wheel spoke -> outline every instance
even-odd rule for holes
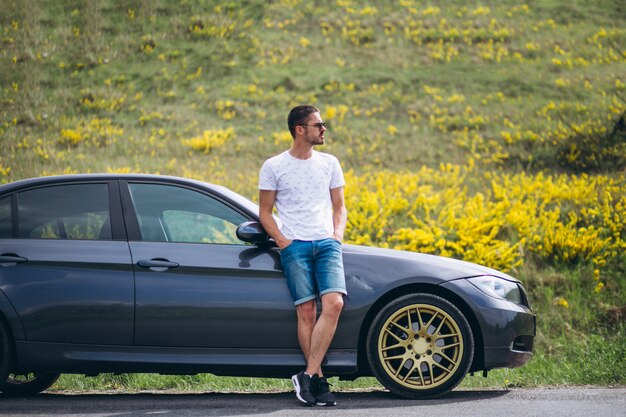
[[[386,334],[387,333],[397,340],[398,342],[403,343],[406,341],[402,339],[394,333],[389,330],[390,329],[385,329]]]
[[[411,317],[411,310],[410,308],[406,310],[407,320],[407,327],[409,331],[413,331]]]
[[[443,366],[437,362],[433,360],[432,365],[434,365],[445,371],[446,373],[450,373],[451,371],[447,368]]]
[[[424,326],[425,332],[427,332],[429,327],[433,324],[432,323],[437,316],[438,314],[438,312],[435,312],[430,319]]]
[[[426,384],[426,382],[423,374],[421,368],[421,364],[418,364],[417,367],[418,373],[421,380],[422,385],[425,386]]]
[[[407,373],[404,378],[401,379],[403,380],[401,381],[406,382],[414,371],[416,367],[416,363],[414,362],[413,366],[411,368]]]
[[[404,343],[399,343],[394,345],[385,347],[381,349],[381,352],[385,352],[389,350],[397,348],[404,347]]]
[[[394,360],[401,359],[405,358],[406,354],[407,353],[402,353],[404,354],[389,357],[385,357],[384,360],[386,361],[390,361]]]
[[[453,347],[460,346],[460,342],[456,342],[451,344],[442,346],[438,346],[438,349],[442,350],[447,349]]]
[[[427,364],[429,369],[431,384],[434,384],[435,380],[434,377],[434,372],[433,367],[431,362],[429,361]]]
[[[398,376],[402,370],[404,366],[409,359],[407,358],[405,358],[402,362],[400,366],[398,367],[396,372],[394,376],[397,378]]]
[[[444,353],[440,351],[436,353],[441,356],[446,360],[452,364],[452,365],[457,366],[457,362],[453,360],[447,355]]]
[[[446,318],[444,316],[440,322],[437,328],[433,333],[433,335],[437,335],[441,330],[441,329],[445,323],[446,322]]]
[[[458,335],[458,333],[454,333],[452,334],[436,335],[436,340],[438,340],[453,337],[457,337]]]
[[[423,319],[422,319],[419,306],[416,307],[417,316],[418,316],[419,329],[420,331],[423,326]]]
[[[397,323],[395,322],[397,321],[393,321],[389,323],[395,326],[401,330],[405,332],[407,332],[411,329],[410,328],[408,329],[404,327]]]

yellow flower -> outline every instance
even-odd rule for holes
[[[68,143],[72,145],[75,145],[84,140],[84,138],[79,131],[71,129],[62,129],[61,134],[63,141]]]
[[[602,282],[598,282],[594,289],[595,293],[599,293],[602,289],[604,287],[604,283]]]
[[[325,111],[325,116],[323,117],[327,120],[332,120],[337,114],[337,108],[333,106],[328,106]]]
[[[277,145],[283,145],[292,143],[293,139],[290,133],[289,132],[281,131],[281,132],[272,134],[272,138],[274,139],[274,144]]]
[[[9,167],[4,167],[0,162],[0,176],[8,176],[8,175],[11,170],[11,168]]]
[[[569,304],[567,300],[565,298],[561,297],[558,297],[555,299],[555,303],[559,306],[564,308],[567,309],[569,308]]]
[[[207,154],[212,150],[221,147],[228,142],[235,138],[234,128],[230,127],[228,129],[222,130],[207,130],[203,131],[202,135],[188,139],[182,140],[183,145],[188,146],[198,151],[201,151]]]

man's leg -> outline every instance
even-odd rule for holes
[[[297,319],[297,333],[299,342],[306,359],[310,351],[311,339],[316,320],[316,291],[313,273],[313,253],[312,242],[298,241],[294,240],[292,244],[281,251],[281,262],[288,286],[296,305]],[[304,370],[291,377],[295,389],[297,398],[308,406],[316,405],[315,393],[317,388],[317,379],[311,375],[306,375]]]
[[[316,375],[323,377],[321,368],[321,364],[333,338],[336,330],[339,317],[343,307],[343,295],[340,293],[332,292],[322,295],[322,313],[314,326],[311,334],[309,338],[310,342],[308,354],[303,347],[303,351],[307,360],[307,366],[306,373],[309,375]]]
[[[311,337],[316,323],[317,309],[316,300],[311,300],[296,306],[297,318],[297,331],[299,343],[304,356],[307,361],[310,353]]]
[[[310,300],[296,306],[297,317],[297,328],[298,338],[305,360],[309,355],[311,343],[311,338],[316,322],[316,304],[315,300]],[[317,377],[312,374],[305,374],[306,370],[292,376],[292,380],[296,393],[297,398],[308,406],[312,406],[316,404]]]
[[[298,339],[307,363],[307,369],[293,376],[292,378],[298,399],[308,405],[336,405],[335,397],[330,393],[327,380],[323,377],[321,365],[336,331],[339,316],[343,307],[343,296],[345,292],[345,284],[341,254],[341,245],[333,239],[306,243],[307,254],[313,256],[302,263],[285,262],[293,256],[284,256],[283,261],[283,269],[289,277],[288,282],[295,300],[307,300],[298,305],[296,309],[298,320]],[[307,299],[315,286],[322,295],[322,313],[316,321],[317,307],[314,299]],[[317,285],[311,280],[313,272],[317,281]],[[301,286],[306,287],[306,292],[299,291]],[[297,277],[303,279],[290,279]]]
[[[311,336],[310,352],[307,358],[307,373],[311,375],[316,374],[323,378],[321,364],[334,336],[338,322],[344,304],[343,297],[346,293],[346,289],[342,256],[342,246],[338,241],[329,238],[314,242],[314,250],[315,256],[314,269],[318,292],[321,294],[322,312],[316,323]]]
[[[315,285],[313,267],[313,253],[312,242],[298,241],[296,240],[289,246],[281,251],[281,263],[286,279],[288,287],[296,305],[297,321],[297,336],[306,361],[310,350],[311,336],[315,325],[317,312],[316,299],[316,295],[317,291]]]

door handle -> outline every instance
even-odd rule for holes
[[[171,262],[166,259],[155,258],[157,259],[145,260],[141,260],[137,262],[137,266],[144,268],[148,268],[153,271],[158,272],[162,272],[172,268],[175,268],[179,266],[179,264],[175,262]]]
[[[6,267],[13,266],[14,266],[19,263],[24,263],[28,261],[28,259],[11,253],[6,253],[1,255],[0,256],[0,266]]]

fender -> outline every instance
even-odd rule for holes
[[[3,317],[5,319],[14,340],[25,340],[25,335],[21,321],[18,315],[13,306],[8,299],[4,293],[0,289],[0,321]]]

